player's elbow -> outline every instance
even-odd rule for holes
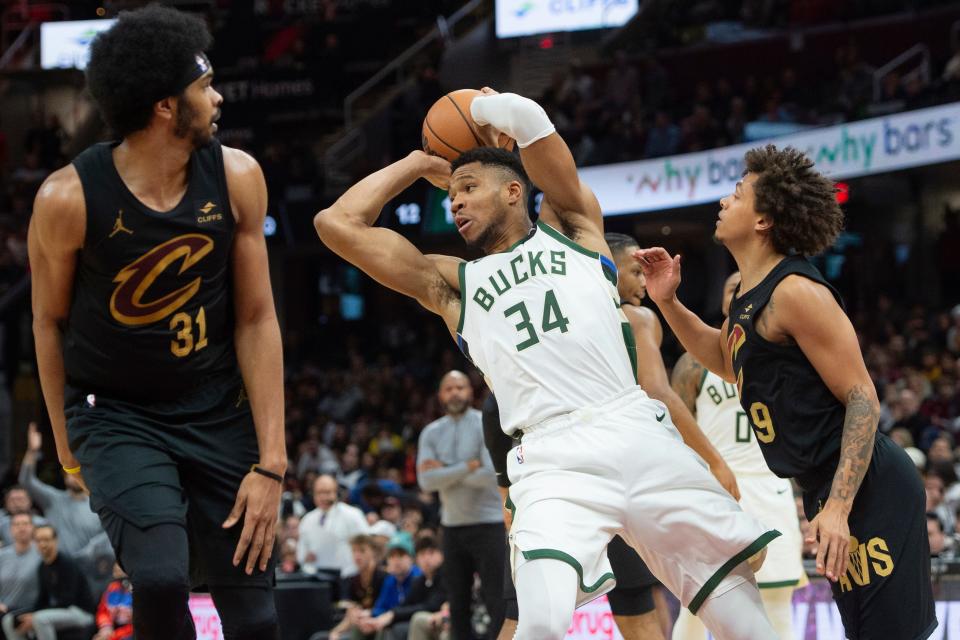
[[[329,207],[318,212],[313,218],[314,227],[320,239],[326,243],[331,233],[333,225],[335,222],[335,217],[334,207]]]

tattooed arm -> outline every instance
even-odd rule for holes
[[[871,460],[879,416],[879,403],[874,385],[867,371],[852,324],[827,288],[802,276],[787,276],[776,289],[778,305],[766,320],[771,333],[781,333],[796,342],[829,389],[847,409],[842,433],[840,458],[827,502],[811,523],[810,538],[819,535],[820,546],[817,558],[817,571],[834,581],[844,574],[848,555],[849,533],[847,518]]]
[[[671,374],[671,386],[687,407],[693,416],[696,417],[696,400],[700,392],[705,371],[704,367],[687,351],[677,361]]]

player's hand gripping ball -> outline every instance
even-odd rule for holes
[[[424,152],[442,157],[452,162],[462,153],[473,148],[484,146],[498,147],[513,150],[514,140],[489,126],[482,127],[476,124],[471,115],[470,106],[474,98],[482,94],[495,94],[492,90],[486,89],[482,92],[474,89],[461,89],[449,93],[437,100],[427,113],[422,126],[422,144]]]

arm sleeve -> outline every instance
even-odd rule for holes
[[[44,514],[48,516],[47,511],[59,496],[59,492],[52,487],[42,482],[37,478],[35,463],[24,463],[21,466],[18,478],[18,482],[25,488],[35,504],[44,510]]]
[[[507,455],[515,444],[514,439],[504,433],[502,429],[497,401],[491,393],[484,403],[482,410],[483,433],[485,445],[495,474],[498,486],[503,487],[509,487],[510,483],[507,473]]]

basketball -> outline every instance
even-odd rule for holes
[[[474,98],[482,93],[478,90],[470,89],[462,89],[448,93],[433,104],[426,115],[422,127],[422,145],[425,152],[443,157],[452,162],[462,153],[485,144],[479,133],[479,128],[471,117],[470,106]],[[500,134],[498,142],[499,147],[512,150],[514,141],[504,134]]]
[[[473,89],[462,89],[448,93],[434,103],[427,113],[422,126],[422,144],[425,152],[441,156],[452,162],[464,151],[484,145],[477,128],[470,114],[470,103],[481,92]]]

